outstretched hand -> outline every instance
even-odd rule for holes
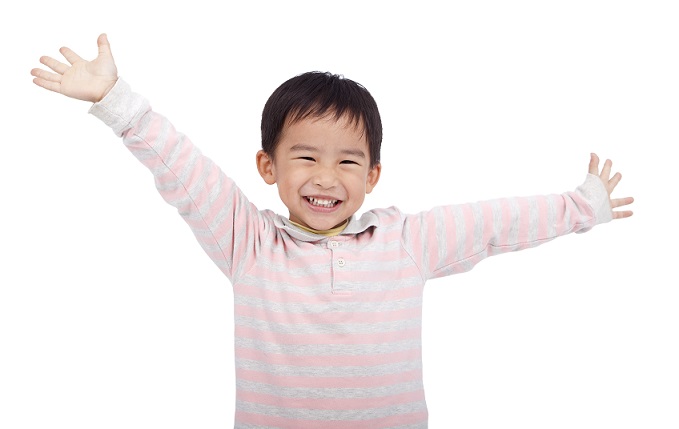
[[[626,218],[632,216],[633,212],[629,210],[615,211],[614,209],[631,204],[635,200],[631,197],[611,199],[610,196],[613,191],[623,176],[618,172],[611,177],[610,178],[612,163],[611,159],[607,159],[604,163],[602,170],[599,173],[599,157],[594,153],[592,153],[589,165],[589,173],[598,176],[602,181],[608,193],[610,202],[611,209],[613,210],[613,219],[617,219]]]
[[[31,70],[31,75],[35,76],[33,82],[37,85],[44,88],[76,99],[93,102],[99,102],[117,82],[117,70],[106,34],[102,34],[97,38],[98,50],[98,57],[91,61],[86,61],[69,48],[61,47],[60,52],[68,62],[70,66],[48,56],[41,57],[40,62],[55,72],[55,73],[36,68]]]

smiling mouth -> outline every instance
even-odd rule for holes
[[[330,199],[325,199],[310,197],[305,197],[305,198],[311,205],[319,207],[330,208],[335,207],[338,203],[342,202],[340,200]]]

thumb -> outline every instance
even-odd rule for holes
[[[103,55],[112,56],[109,42],[106,34],[104,33],[103,33],[98,37],[97,42],[99,55]]]

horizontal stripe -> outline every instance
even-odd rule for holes
[[[240,307],[261,309],[273,313],[310,315],[330,312],[347,313],[383,313],[402,310],[420,309],[422,305],[422,297],[418,295],[414,298],[400,299],[388,302],[330,302],[321,304],[316,302],[305,304],[284,302],[280,303],[253,297],[241,295],[234,296],[234,305]]]
[[[278,323],[248,317],[236,316],[234,320],[236,326],[242,326],[264,331],[286,334],[300,334],[323,335],[340,333],[365,334],[385,333],[412,329],[417,327],[421,327],[421,318],[402,320],[373,323],[310,323],[300,324]]]
[[[421,381],[422,377],[422,372],[421,367],[411,370],[390,374],[361,377],[345,376],[330,377],[328,376],[320,377],[313,375],[280,375],[236,367],[236,372],[237,380],[247,380],[257,382],[268,383],[273,385],[315,388],[371,388],[389,386],[402,382]]]
[[[235,358],[236,368],[253,371],[282,376],[329,377],[367,377],[388,375],[415,370],[421,370],[421,361],[416,361],[403,362],[392,364],[387,364],[367,366],[327,366],[323,367],[317,366],[313,367],[288,365],[276,365],[250,360]]]
[[[267,415],[291,419],[326,421],[356,421],[376,419],[421,411],[427,409],[423,400],[415,403],[400,404],[377,408],[360,409],[352,410],[329,410],[307,409],[294,409],[241,401],[237,401],[236,406],[242,412]]]
[[[351,344],[330,344],[326,343],[318,344],[282,344],[278,342],[268,342],[257,339],[252,339],[239,337],[235,339],[235,347],[238,349],[251,349],[272,355],[297,356],[355,356],[380,355],[413,350],[420,350],[421,346],[420,340],[416,339],[396,341],[387,343]]]
[[[393,385],[368,388],[312,388],[290,387],[282,387],[265,383],[261,383],[242,380],[237,382],[237,388],[242,391],[254,392],[279,397],[306,399],[306,398],[327,399],[375,398],[384,397],[406,393],[415,392],[421,392],[423,388],[421,380],[399,383]]]

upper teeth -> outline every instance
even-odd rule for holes
[[[333,207],[338,201],[339,200],[319,199],[312,197],[308,197],[308,201],[309,200],[311,204],[318,206],[329,207]]]

